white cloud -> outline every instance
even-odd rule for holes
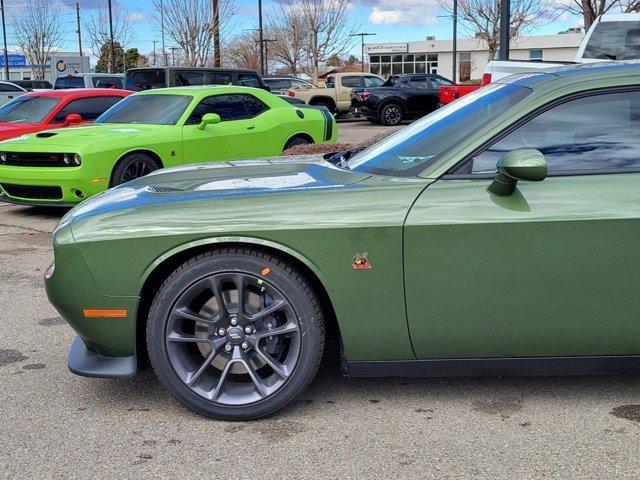
[[[146,13],[140,12],[130,12],[132,13],[128,13],[128,17],[129,21],[133,23],[137,23],[150,19],[150,18]]]
[[[364,0],[362,3],[366,6],[371,6],[372,10],[368,18],[369,22],[376,25],[390,24],[419,26],[424,25],[433,25],[437,23],[438,5],[435,0]]]

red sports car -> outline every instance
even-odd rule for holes
[[[4,140],[29,133],[34,133],[47,129],[64,127],[80,123],[91,122],[116,103],[133,92],[125,90],[113,89],[71,89],[31,92],[20,96],[0,107],[0,140]]]

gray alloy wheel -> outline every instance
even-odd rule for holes
[[[267,415],[284,406],[310,382],[318,367],[324,340],[324,327],[317,302],[305,280],[285,263],[270,257],[266,263],[260,252],[242,249],[239,255],[236,250],[212,252],[186,262],[166,281],[156,297],[150,311],[147,331],[149,355],[156,374],[179,401],[202,414],[223,419],[248,419]]]
[[[380,119],[382,124],[388,126],[393,126],[398,125],[402,122],[403,116],[403,111],[401,106],[395,103],[390,103],[384,106],[380,114]]]
[[[158,169],[158,166],[154,160],[149,156],[143,153],[134,153],[124,158],[116,167],[113,172],[111,186],[116,186],[146,175]]]

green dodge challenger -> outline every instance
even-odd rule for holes
[[[290,146],[308,143],[335,143],[337,135],[334,119],[326,109],[295,106],[264,90],[237,86],[203,86],[151,90],[135,94],[118,103],[98,118],[93,125],[75,128],[55,129],[21,137],[0,143],[0,199],[14,203],[33,205],[71,205],[109,188],[142,176],[160,168],[192,163],[278,155]]]
[[[313,379],[329,337],[337,341],[345,374],[353,376],[606,373],[640,369],[640,155],[640,62],[573,67],[527,74],[487,86],[435,112],[364,151],[333,160],[279,159],[179,167],[153,173],[89,199],[64,216],[54,234],[55,262],[44,272],[49,299],[78,334],[69,354],[69,368],[77,374],[98,377],[133,377],[147,357],[166,389],[188,408],[221,419],[248,419],[267,415],[290,403]]]

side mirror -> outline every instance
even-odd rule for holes
[[[544,155],[537,149],[523,148],[508,152],[501,157],[497,163],[497,168],[498,172],[495,179],[487,189],[491,194],[499,196],[510,196],[516,189],[518,180],[535,181],[541,181],[545,179],[547,175],[547,164]]]
[[[75,124],[79,124],[83,122],[81,115],[75,113],[71,113],[66,116],[64,121],[63,124],[65,126],[69,126]]]
[[[219,115],[214,113],[208,113],[203,115],[201,122],[198,126],[198,129],[203,130],[205,129],[207,125],[211,125],[220,123],[221,119]]]

